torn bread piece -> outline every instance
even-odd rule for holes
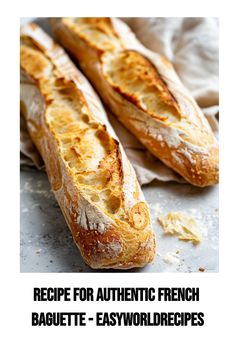
[[[179,239],[185,241],[191,241],[195,244],[199,244],[202,240],[202,234],[200,229],[195,219],[191,216],[185,214],[181,212],[171,212],[163,216],[158,217],[158,220],[163,229],[165,234],[168,235],[174,235],[178,236]]]
[[[93,268],[103,268],[126,269],[143,266],[152,261],[155,254],[155,236],[152,230],[149,210],[133,169],[127,158],[125,153],[109,122],[101,102],[85,77],[79,72],[63,49],[59,46],[42,30],[35,24],[30,24],[21,28],[20,62],[21,68],[21,110],[26,119],[27,128],[44,161],[51,187],[60,206],[74,239],[86,263]]]

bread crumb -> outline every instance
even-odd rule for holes
[[[172,265],[173,264],[179,264],[180,260],[179,255],[175,254],[177,253],[171,252],[167,252],[162,258],[164,262]]]
[[[29,209],[28,208],[24,208],[20,211],[23,213],[25,213],[29,211]]]
[[[201,266],[200,268],[199,266],[199,271],[202,272],[206,271],[205,270],[205,268]]]
[[[185,241],[191,241],[195,244],[197,244],[201,242],[202,238],[202,234],[200,229],[194,217],[188,215],[181,212],[171,212],[166,215],[162,216],[159,217],[158,220],[163,229],[165,234],[170,235],[174,235],[178,236],[179,239]]]

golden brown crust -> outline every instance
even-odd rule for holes
[[[55,33],[61,42],[78,61],[81,67],[94,85],[104,101],[121,122],[156,156],[181,175],[192,184],[202,187],[218,183],[219,176],[218,165],[218,145],[213,133],[206,119],[198,106],[187,90],[183,87],[172,66],[166,59],[159,55],[150,51],[143,47],[126,25],[117,19],[100,19],[97,26],[96,19],[90,20],[79,18],[67,18],[65,19],[52,19],[51,23]],[[101,32],[99,26],[105,27],[106,31]]]
[[[104,18],[74,18],[73,22],[70,18],[65,18],[64,22],[69,24],[70,28],[73,28],[73,31],[78,35],[80,39],[95,50],[98,55],[102,54],[106,50],[112,50],[118,47],[122,49],[122,43],[120,40],[118,35],[115,30],[113,26],[110,18]]]
[[[106,59],[106,55],[101,56],[104,71],[103,72],[104,76],[111,86],[124,97],[139,108],[146,112],[151,116],[161,120],[167,120],[168,116],[160,114],[160,101],[156,100],[159,96],[166,111],[171,110],[176,119],[181,118],[181,113],[177,103],[174,97],[170,92],[166,84],[152,64],[146,58],[135,51],[123,50],[111,58]],[[144,91],[145,97],[141,99],[140,90]],[[106,68],[106,61],[109,62],[107,70]]]
[[[124,269],[143,266],[153,259],[155,252],[155,238],[151,228],[148,208],[145,202],[133,170],[126,157],[108,122],[106,115],[98,99],[86,80],[75,68],[62,49],[58,46],[41,30],[35,25],[30,25],[22,28],[21,56],[21,70],[23,74],[21,84],[21,98],[26,116],[26,120],[30,134],[44,160],[50,183],[70,229],[85,261],[93,268],[119,268]],[[134,218],[134,209],[136,214]]]

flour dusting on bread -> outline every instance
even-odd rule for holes
[[[36,25],[31,24],[21,28],[21,69],[22,73],[21,92],[21,100],[30,134],[43,158],[52,188],[73,235],[74,239],[86,262],[95,268],[120,268],[125,269],[144,265],[153,259],[155,251],[155,239],[150,223],[150,215],[134,171],[127,158],[113,130],[109,124],[106,114],[98,98],[88,82],[72,63],[63,50],[55,43]],[[106,32],[106,27],[101,24],[98,27]],[[35,101],[40,103],[36,108]],[[85,35],[88,30],[84,29]],[[101,43],[105,44],[102,38]]]

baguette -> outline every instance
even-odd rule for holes
[[[103,268],[126,269],[143,266],[153,260],[155,253],[155,237],[151,227],[149,210],[139,185],[134,171],[126,156],[120,143],[109,123],[105,112],[97,96],[84,76],[79,72],[61,47],[56,44],[53,40],[36,25],[32,23],[21,28],[20,62],[21,66],[21,109],[26,119],[27,126],[31,137],[43,158],[52,189],[83,258],[88,265],[93,268]]]
[[[218,165],[218,145],[215,137],[205,117],[195,101],[177,76],[171,63],[162,56],[147,49],[136,38],[127,25],[120,20],[113,18],[55,18],[50,20],[53,30],[60,42],[73,56],[78,62],[83,71],[93,84],[105,103],[118,119],[158,158],[186,179],[191,184],[202,187],[218,183],[219,176]]]

